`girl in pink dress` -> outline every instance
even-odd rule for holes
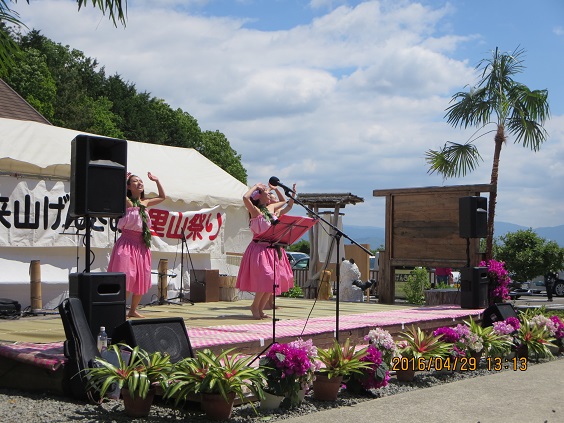
[[[137,308],[142,297],[149,289],[151,285],[151,252],[150,248],[151,236],[150,230],[151,222],[146,208],[160,203],[166,198],[165,193],[157,177],[148,172],[148,178],[157,184],[158,192],[158,197],[145,199],[143,181],[138,176],[127,173],[127,183],[126,214],[118,222],[118,228],[122,233],[113,248],[107,272],[120,272],[126,274],[126,296],[132,295],[128,317],[144,318],[144,316],[137,312]]]
[[[254,292],[255,297],[250,308],[254,319],[269,318],[263,311],[273,291],[273,285],[277,283],[276,295],[280,294],[282,287],[289,289],[293,281],[293,273],[286,254],[281,247],[272,248],[269,242],[260,241],[260,235],[269,229],[272,224],[276,224],[277,216],[269,211],[268,206],[276,202],[274,196],[270,196],[270,189],[263,184],[256,184],[243,195],[244,203],[250,215],[250,228],[254,235],[253,240],[248,246],[242,258],[237,279],[236,287],[240,290]]]
[[[294,202],[294,194],[291,195],[287,202],[279,188],[274,186],[269,183],[270,190],[269,193],[271,198],[271,202],[267,207],[269,212],[277,217],[287,214],[292,209]],[[288,266],[282,266],[281,271],[286,273],[280,280],[280,294],[289,291],[294,285],[293,271],[292,270],[291,265],[288,260]],[[273,299],[271,294],[264,308],[270,311],[273,307]],[[296,194],[296,184],[293,184],[292,190]]]

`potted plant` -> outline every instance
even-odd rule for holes
[[[342,348],[335,338],[333,346],[327,349],[318,349],[318,356],[317,358],[321,365],[313,382],[313,395],[315,399],[326,400],[336,400],[341,383],[344,378],[356,373],[360,374],[370,368],[370,363],[361,360],[367,353],[367,348],[363,348],[357,351],[355,345],[352,345],[348,337]]]
[[[174,399],[177,406],[180,401],[185,401],[195,394],[201,395],[201,407],[208,417],[218,420],[230,418],[235,397],[244,402],[247,391],[260,399],[264,398],[263,390],[265,382],[262,369],[250,365],[254,357],[245,357],[237,353],[233,354],[234,349],[223,350],[218,356],[209,349],[205,349],[197,352],[195,357],[187,357],[176,363],[169,376],[164,395],[165,399]]]
[[[373,343],[366,348],[366,355],[359,360],[369,364],[369,368],[360,373],[352,373],[346,383],[346,390],[357,394],[368,394],[368,389],[377,389],[387,385],[390,377],[387,364],[384,362],[382,353]]]
[[[419,328],[412,325],[407,331],[400,333],[401,341],[398,342],[400,356],[395,359],[392,370],[396,370],[396,376],[399,381],[409,381],[413,380],[416,369],[421,367],[426,368],[425,361],[437,358],[442,358],[448,355],[453,346],[452,343],[442,341],[440,336],[435,336],[433,333],[427,334]]]
[[[517,346],[517,356],[528,358],[533,354],[537,360],[544,357],[551,357],[552,355],[550,348],[556,346],[552,343],[556,340],[551,334],[550,331],[545,324],[545,320],[543,318],[543,324],[539,324],[540,319],[536,318],[529,319],[526,315],[521,315],[521,324],[515,335],[515,342]]]
[[[370,344],[375,346],[381,353],[383,362],[390,368],[392,363],[392,359],[398,356],[399,352],[396,344],[393,338],[389,332],[381,328],[377,328],[370,330],[364,339]]]
[[[275,344],[271,347],[266,355],[260,359],[259,364],[266,378],[265,396],[265,403],[261,403],[261,408],[266,409],[277,408],[285,398],[288,398],[290,406],[295,406],[300,404],[303,399],[300,395],[300,391],[306,388],[312,378],[315,367],[313,360],[317,350],[312,344],[310,339],[309,343],[299,340],[286,344]],[[271,396],[278,397],[277,399],[270,398]],[[267,406],[266,399],[269,399]]]
[[[125,344],[115,344],[108,347],[108,356],[115,360],[110,360],[99,357],[94,358],[93,367],[86,369],[88,373],[88,388],[98,391],[101,397],[105,397],[110,390],[120,389],[126,413],[132,417],[142,417],[148,415],[157,386],[164,386],[171,366],[169,355],[158,352],[149,353],[138,346],[132,348]]]

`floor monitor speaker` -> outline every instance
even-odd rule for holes
[[[493,322],[499,321],[503,321],[509,317],[519,318],[516,312],[511,303],[496,303],[485,310],[483,314],[482,325],[484,327],[492,326]]]
[[[115,329],[112,338],[112,344],[119,343],[125,343],[132,347],[138,346],[148,352],[155,352],[159,351],[170,355],[172,364],[184,358],[194,356],[185,325],[184,320],[179,317],[177,318],[168,318],[129,320],[124,323]]]

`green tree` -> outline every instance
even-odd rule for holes
[[[4,74],[0,73],[0,77],[14,89],[21,96],[49,121],[53,120],[54,114],[54,104],[56,97],[57,90],[55,81],[50,72],[44,56],[36,49],[31,48],[24,50],[20,50],[14,54],[18,66],[11,68],[10,71]]]
[[[247,184],[247,173],[241,162],[241,157],[231,146],[225,135],[218,131],[206,131],[202,133],[203,149],[199,152],[219,166],[228,173],[243,183]]]
[[[522,72],[524,68],[522,56],[525,50],[517,49],[512,53],[502,53],[496,48],[491,58],[480,61],[476,68],[481,71],[481,76],[476,86],[465,92],[459,92],[453,95],[450,106],[446,109],[448,123],[455,127],[464,127],[475,126],[479,129],[470,140],[463,144],[448,142],[439,150],[427,150],[426,160],[430,167],[429,173],[437,172],[446,178],[464,176],[475,169],[482,158],[473,142],[484,135],[495,132],[493,163],[491,172],[486,245],[486,260],[490,260],[492,256],[495,211],[496,207],[500,153],[508,135],[514,136],[516,142],[536,152],[548,136],[543,124],[549,116],[548,90],[532,90],[513,79],[515,75]],[[496,129],[480,134],[481,130],[492,123]]]
[[[496,242],[495,255],[496,260],[505,262],[505,268],[510,274],[511,278],[519,282],[524,282],[533,279],[538,276],[544,275],[550,271],[558,271],[564,268],[564,249],[559,246],[555,241],[549,241],[537,235],[531,228],[524,230],[519,230],[515,232],[507,234],[499,238],[500,242]]]
[[[0,25],[0,71],[5,70],[15,65],[14,54],[20,49],[11,36],[5,25]],[[119,22],[125,26],[127,13],[127,0],[91,0],[92,5],[100,9],[104,15],[108,14],[116,27]],[[19,28],[26,27],[21,21],[18,13],[10,8],[7,0],[0,0],[0,23],[4,22],[12,24]],[[79,10],[88,4],[89,0],[77,0]],[[18,0],[10,0],[16,4]],[[25,0],[29,4],[31,0]]]
[[[310,253],[310,245],[309,241],[302,239],[295,243],[289,246],[288,246],[287,250],[293,252],[301,252],[309,255]]]

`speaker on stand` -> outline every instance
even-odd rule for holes
[[[74,217],[84,217],[85,229],[85,272],[69,274],[69,297],[80,298],[89,326],[95,338],[101,326],[106,327],[107,334],[111,337],[114,327],[118,326],[125,320],[126,298],[125,273],[90,273],[91,257],[91,217],[120,217],[125,214],[126,207],[127,141],[119,139],[80,134],[71,141],[71,170],[69,216]]]
[[[85,135],[77,135],[71,144],[70,216],[75,217],[88,216],[119,217],[125,214],[127,154],[127,141],[123,140]]]
[[[459,198],[459,236],[467,239],[467,266],[461,269],[461,281],[460,285],[461,289],[461,308],[466,309],[486,308],[489,302],[488,297],[489,281],[486,267],[471,267],[470,258],[470,238],[483,238],[487,236],[487,201],[486,197],[470,196]]]

